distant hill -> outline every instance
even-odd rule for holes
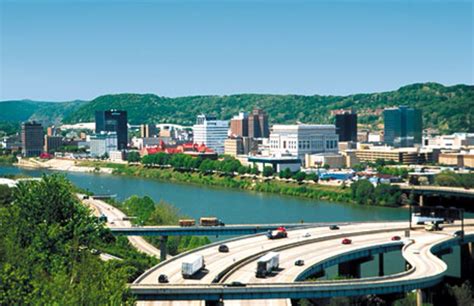
[[[194,123],[196,115],[200,113],[212,113],[223,119],[229,119],[242,110],[249,111],[255,106],[263,107],[269,114],[271,122],[292,123],[298,121],[306,123],[332,123],[333,119],[330,115],[330,110],[354,108],[360,114],[359,122],[374,125],[382,122],[382,118],[375,110],[390,106],[405,105],[420,108],[423,112],[424,126],[438,128],[444,132],[465,131],[474,132],[474,86],[460,85],[447,87],[436,83],[424,83],[405,86],[395,91],[366,94],[358,94],[346,96],[319,96],[242,94],[226,96],[196,96],[172,98],[161,97],[151,94],[121,94],[101,96],[82,106],[76,111],[65,117],[65,121],[70,122],[93,121],[94,110],[101,110],[113,108],[127,110],[130,123],[135,124],[145,122],[151,123],[165,122],[189,125]]]
[[[64,117],[77,110],[82,105],[88,102],[84,101],[58,102],[49,102],[25,100],[17,100],[15,101],[4,101],[0,102],[0,122],[4,122],[17,123],[29,120],[35,120],[44,124],[57,124],[61,122]]]
[[[250,94],[241,94],[225,96],[197,96],[170,98],[149,94],[117,94],[101,96],[89,102],[40,103],[29,101],[16,102],[8,106],[12,113],[5,113],[4,102],[0,103],[0,120],[18,121],[26,118],[46,118],[52,122],[72,123],[94,121],[94,110],[119,109],[127,110],[130,124],[166,122],[188,125],[194,124],[196,115],[200,113],[211,113],[222,119],[229,119],[240,111],[249,111],[256,105],[268,111],[271,123],[293,123],[298,121],[306,123],[333,123],[333,117],[329,115],[331,110],[352,108],[359,113],[359,122],[374,126],[382,124],[381,108],[392,106],[406,105],[422,109],[425,127],[437,128],[444,132],[466,131],[474,133],[474,86],[468,85],[445,86],[435,83],[421,83],[405,86],[395,91],[344,96],[321,96]]]

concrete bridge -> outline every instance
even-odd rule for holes
[[[206,300],[208,304],[224,300],[226,305],[246,304],[241,300],[259,299],[258,305],[265,305],[269,299],[279,299],[270,301],[272,305],[287,305],[288,299],[311,298],[325,298],[339,296],[348,296],[397,293],[431,287],[441,282],[445,275],[448,266],[434,254],[461,244],[463,258],[460,260],[468,266],[463,268],[468,273],[472,272],[474,229],[474,220],[469,220],[464,239],[452,235],[459,228],[459,224],[448,226],[441,232],[427,232],[419,228],[410,231],[410,237],[397,241],[390,240],[393,235],[404,236],[408,226],[407,222],[352,224],[341,226],[339,231],[332,231],[325,227],[319,227],[290,230],[288,239],[270,240],[261,235],[233,239],[225,242],[229,249],[230,253],[221,253],[217,251],[218,242],[174,257],[161,263],[141,276],[130,286],[133,294],[137,295],[138,300],[192,301],[189,305],[201,303],[194,301]],[[309,276],[325,270],[329,266],[339,265],[339,271],[354,277],[360,277],[360,264],[374,256],[379,256],[379,277],[344,280],[308,282],[302,281]],[[260,279],[255,277],[256,262],[261,255],[270,251],[278,251],[280,255],[280,271],[270,278]],[[206,272],[195,279],[183,279],[180,272],[182,259],[193,253],[201,253],[206,261]],[[401,248],[403,257],[409,264],[409,269],[397,274],[384,276],[383,253]],[[157,278],[162,273],[169,277],[170,284],[157,284]],[[346,245],[341,244],[342,237],[348,237],[353,240],[352,244]],[[295,266],[294,261],[300,259],[305,261],[305,266]],[[233,281],[245,284],[241,287],[233,286]],[[419,290],[418,295],[422,301],[423,291]],[[306,232],[312,236],[307,237]]]

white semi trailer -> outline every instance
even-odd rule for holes
[[[204,268],[205,268],[205,265],[203,255],[198,254],[194,254],[192,255],[186,256],[182,263],[182,274],[183,278],[191,278],[195,273]]]
[[[278,269],[279,265],[279,253],[273,252],[269,252],[258,260],[257,263],[256,277],[261,278],[263,278],[270,274],[272,271]]]

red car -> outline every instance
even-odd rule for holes
[[[401,240],[401,237],[399,236],[394,236],[390,239],[393,241],[397,241]]]
[[[353,243],[352,242],[352,240],[347,238],[346,238],[342,240],[342,244],[346,244],[345,245]]]

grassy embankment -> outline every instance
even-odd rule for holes
[[[253,191],[274,193],[283,195],[296,196],[314,199],[341,202],[353,203],[350,188],[320,185],[321,184],[302,184],[273,180],[261,181],[263,180],[239,176],[223,176],[215,174],[204,174],[197,172],[182,172],[167,168],[148,168],[141,165],[126,165],[103,162],[94,162],[89,161],[81,162],[78,166],[101,167],[106,167],[113,168],[113,174],[150,178],[169,182],[188,183],[199,185],[212,186],[239,189]]]

